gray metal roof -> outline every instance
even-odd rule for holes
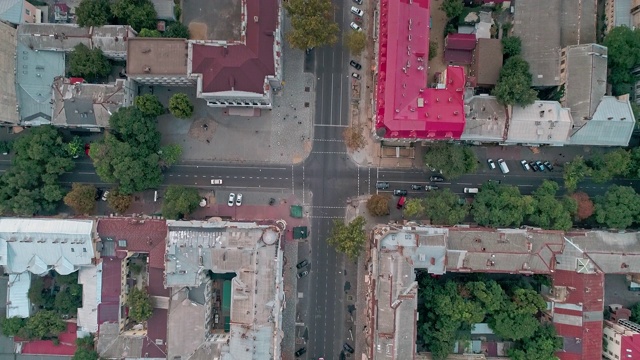
[[[613,20],[613,27],[622,26],[632,27],[633,25],[631,16],[632,0],[616,0],[613,2],[614,10],[614,19],[608,19],[609,21]]]
[[[0,20],[6,21],[17,25],[23,22],[23,16],[24,0],[2,0],[0,3]]]
[[[573,120],[576,124],[584,119],[592,116],[606,91],[607,81],[607,48],[603,46],[595,44],[580,45],[570,46],[565,49],[566,57],[566,72],[562,75],[564,80],[566,78],[565,89],[566,94],[563,106],[570,108]]]
[[[7,286],[7,308],[6,317],[8,318],[15,317],[26,318],[30,316],[31,312],[31,304],[28,296],[28,292],[31,284],[31,273],[27,272],[20,274],[10,274]]]
[[[575,127],[569,141],[573,145],[610,146],[628,146],[632,134],[635,127],[635,120],[627,94],[618,98],[611,96],[604,96],[597,107],[592,119],[585,122],[580,126]]]
[[[172,0],[151,0],[157,13],[157,18],[165,20],[176,20],[174,13],[175,2]]]
[[[65,54],[60,52],[40,51],[36,51],[21,43],[18,43],[16,57],[17,57],[16,68],[16,90],[19,108],[19,115],[22,122],[28,125],[50,124],[52,111],[52,85],[55,78],[65,74]]]
[[[12,27],[0,21],[0,122],[15,124],[19,123],[19,118],[17,110],[17,106],[18,102],[16,92],[16,44],[16,30]]]

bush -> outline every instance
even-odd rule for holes
[[[176,93],[170,98],[169,103],[169,110],[174,116],[178,118],[185,119],[189,118],[193,115],[194,107],[187,95],[183,93]]]

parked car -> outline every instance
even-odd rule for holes
[[[344,343],[343,348],[346,351],[352,354],[354,353],[354,348],[349,345],[348,343]]]
[[[538,166],[535,162],[531,161],[529,164],[531,168],[534,172],[536,172],[540,170]]]
[[[412,184],[411,187],[412,190],[422,190],[422,185]]]
[[[354,15],[362,17],[364,15],[364,11],[358,8],[359,7],[352,6],[351,9],[351,13],[355,14]]]
[[[361,27],[357,24],[355,22],[351,22],[350,25],[351,28],[356,31],[362,31]]]
[[[536,163],[538,166],[540,171],[544,171],[545,169],[545,165],[540,161],[536,161]]]
[[[361,0],[353,0],[354,2],[360,5],[362,5],[363,1]]]
[[[97,201],[100,200],[102,196],[104,191],[102,189],[98,188],[96,190],[95,200]]]
[[[103,193],[101,198],[103,202],[104,201],[107,201],[108,196],[110,192],[108,189],[107,191],[103,191],[105,192]]]
[[[408,194],[407,190],[406,190],[397,189],[393,191],[393,195],[396,196],[406,196]]]
[[[402,209],[406,201],[406,197],[405,196],[401,196],[399,199],[396,207],[398,208],[396,209]]]
[[[552,165],[549,161],[546,161],[543,163],[546,168],[550,171],[554,170]]]
[[[354,78],[360,80],[361,78],[360,74],[354,72],[350,75]]]
[[[236,199],[236,206],[241,206],[242,204],[243,195],[240,193],[238,193]]]
[[[388,189],[390,186],[391,185],[387,182],[377,182],[376,184],[376,188],[381,190]]]
[[[506,163],[503,159],[498,159],[498,165],[503,174],[508,174],[510,171]]]
[[[495,169],[496,167],[496,166],[493,160],[492,159],[488,159],[487,162],[489,166],[491,169]]]
[[[304,347],[300,349],[295,352],[295,356],[298,357],[299,357],[306,353],[306,347]]]
[[[444,180],[444,178],[440,176],[431,176],[430,179],[431,182],[443,182]]]
[[[521,160],[521,162],[522,166],[525,171],[529,171],[531,168],[527,161],[525,160]]]
[[[361,70],[362,66],[357,62],[353,60],[351,60],[349,64],[357,70]]]
[[[308,265],[309,263],[307,259],[305,259],[301,261],[296,265],[297,269],[300,269]]]
[[[230,193],[228,199],[228,206],[230,206],[230,207],[234,206],[235,200],[235,195],[234,193]]]
[[[308,275],[309,271],[307,270],[305,270],[303,271],[299,273],[298,273],[297,277],[298,275],[298,278],[302,278]]]

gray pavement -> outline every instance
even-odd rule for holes
[[[609,274],[605,276],[605,301],[604,305],[606,306],[614,304],[620,304],[625,307],[629,308],[640,301],[640,291],[629,291],[625,275]]]

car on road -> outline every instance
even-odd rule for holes
[[[544,171],[545,169],[545,165],[540,161],[536,161],[536,165],[538,165],[540,171]]]
[[[100,200],[102,196],[104,191],[102,189],[98,188],[96,190],[95,198],[94,198],[96,201]]]
[[[354,353],[354,348],[347,343],[344,343],[343,348],[346,351],[352,354]]]
[[[406,197],[405,196],[401,196],[399,199],[396,207],[398,208],[396,209],[402,209],[406,201]]]
[[[103,193],[101,198],[103,202],[104,201],[107,201],[108,196],[110,192],[108,189],[107,191],[103,191],[105,192]]]
[[[300,349],[295,352],[295,356],[298,357],[299,357],[306,353],[306,347],[304,347]]]
[[[301,261],[296,265],[297,269],[300,269],[308,265],[309,263],[307,259],[305,259]]]
[[[352,6],[351,9],[351,13],[355,14],[354,15],[362,17],[364,15],[364,11],[355,6]]]
[[[236,199],[236,206],[240,206],[242,205],[243,195],[240,193],[238,193]]]
[[[360,74],[354,72],[350,75],[354,78],[360,80],[361,78]]]
[[[211,185],[222,185],[222,179],[211,179]]]
[[[444,180],[444,178],[440,176],[431,176],[430,179],[431,182],[443,182]]]
[[[479,189],[477,188],[464,188],[464,193],[475,194],[479,192]]]
[[[536,172],[540,170],[537,164],[533,161],[532,160],[529,164],[531,168],[534,172]]]
[[[406,196],[408,194],[407,190],[406,190],[397,189],[393,191],[393,195],[396,196]]]
[[[357,70],[361,70],[362,66],[362,65],[357,62],[353,60],[351,60],[349,64]]]
[[[494,163],[493,159],[488,159],[487,162],[488,164],[491,169],[495,169],[496,168],[495,161]]]
[[[550,171],[554,170],[552,165],[549,161],[546,161],[543,163],[546,168]]]
[[[525,171],[529,171],[531,168],[527,161],[525,160],[521,160],[521,162],[522,166]]]
[[[228,206],[230,206],[230,207],[234,206],[235,200],[235,195],[234,193],[230,193],[228,199]]]
[[[201,198],[199,205],[201,207],[205,207],[207,205],[207,201],[206,198]]]
[[[363,1],[361,0],[353,0],[354,2],[360,5],[362,5]]]
[[[308,275],[309,273],[309,271],[307,270],[305,270],[301,272],[297,275],[298,278],[302,278]]]
[[[439,187],[438,186],[426,185],[425,187],[425,191],[430,191],[439,189]]]
[[[362,31],[362,29],[359,25],[354,22],[351,22],[350,25],[351,28],[356,31]]]
[[[422,185],[412,184],[411,187],[412,190],[422,190]]]
[[[390,186],[391,185],[387,182],[377,182],[376,184],[376,188],[379,189],[388,189]]]

